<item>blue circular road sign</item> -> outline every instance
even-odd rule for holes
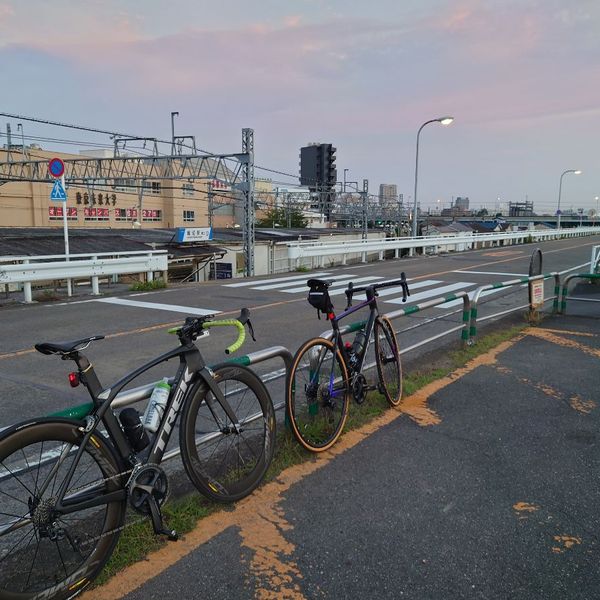
[[[60,178],[64,174],[65,168],[64,162],[59,158],[52,158],[49,162],[48,167],[49,171],[52,176],[56,178]]]

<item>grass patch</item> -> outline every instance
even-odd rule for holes
[[[522,324],[480,337],[474,346],[450,352],[445,356],[443,366],[405,373],[403,384],[403,397],[408,396],[432,382],[448,375],[471,360],[519,334],[528,325]],[[148,554],[167,543],[163,537],[154,536],[149,519],[130,526],[124,531],[110,560],[94,584],[100,585],[129,565],[142,559]],[[166,525],[183,535],[193,529],[201,519],[218,510],[227,510],[227,505],[213,503],[199,494],[192,494],[168,503],[163,509]],[[292,434],[283,427],[279,427],[275,455],[265,477],[265,482],[273,480],[285,469],[308,460],[313,460],[315,455],[307,451],[298,444]],[[352,400],[345,430],[358,428],[385,412],[390,407],[382,394],[373,391],[362,405],[358,405]]]
[[[304,265],[300,265],[294,270],[297,272],[302,272],[300,273],[307,272],[308,272],[312,269],[309,267]]]
[[[48,289],[40,291],[33,296],[33,300],[37,302],[46,302],[62,300],[62,296],[57,292],[53,290]]]
[[[162,279],[155,279],[151,281],[138,281],[133,283],[130,287],[130,291],[149,291],[166,288],[168,284]]]

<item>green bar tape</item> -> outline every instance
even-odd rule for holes
[[[504,287],[504,284],[502,283],[494,283],[496,284],[492,284],[492,289],[495,289]]]
[[[471,338],[475,338],[476,336],[476,326],[472,326],[470,329],[469,334]]]
[[[530,277],[525,276],[527,277],[522,277],[520,280],[521,282],[526,283],[530,281],[529,278]]]
[[[477,317],[478,311],[476,307],[472,307],[471,310],[471,319],[476,319]]]
[[[419,306],[411,306],[413,307],[408,307],[405,309],[404,310],[404,314],[406,315],[418,312],[421,310]]]
[[[469,321],[469,312],[470,311],[466,310],[464,311],[463,312],[462,321],[465,323]]]
[[[467,341],[469,337],[469,335],[468,328],[463,328],[461,332],[461,338],[463,341]]]
[[[94,406],[92,402],[72,407],[59,411],[52,413],[47,416],[54,417],[60,417],[81,420],[88,416],[92,410]]]
[[[364,329],[366,325],[366,321],[361,321],[363,322],[358,322],[348,325],[348,329],[346,333],[350,333]]]
[[[451,294],[447,296],[446,295],[445,300],[447,302],[452,301],[457,299],[457,296],[455,294]]]

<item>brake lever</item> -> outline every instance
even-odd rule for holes
[[[256,342],[256,339],[254,334],[254,330],[250,320],[248,319],[246,322],[247,327],[248,325],[248,329],[253,341]]]

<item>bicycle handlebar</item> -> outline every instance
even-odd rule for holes
[[[225,353],[228,354],[232,353],[239,349],[244,343],[246,334],[244,326],[239,319],[230,319],[228,320],[221,320],[204,322],[202,325],[202,329],[208,329],[212,327],[225,326],[233,326],[237,328],[238,332],[238,337],[234,343],[225,349]]]
[[[348,307],[351,307],[352,297],[355,293],[364,292],[370,289],[374,292],[378,289],[389,287],[401,286],[403,296],[402,301],[406,302],[408,296],[410,296],[410,293],[404,272],[402,272],[399,280],[381,283],[376,283],[360,287],[354,287],[352,282],[350,282],[345,292],[348,302]]]
[[[250,312],[248,308],[242,308],[238,319],[211,320],[206,317],[194,318],[188,317],[184,325],[180,327],[169,329],[169,333],[177,333],[182,343],[186,340],[195,340],[198,335],[200,335],[200,330],[207,330],[212,327],[229,326],[237,327],[238,332],[238,336],[235,342],[224,350],[226,354],[230,354],[236,351],[243,345],[246,335],[244,325],[247,325],[253,340],[256,341],[253,328],[249,318]]]

